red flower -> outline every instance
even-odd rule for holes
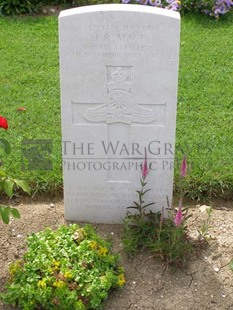
[[[8,128],[8,124],[7,119],[1,116],[0,117],[0,127],[4,128],[6,131]]]

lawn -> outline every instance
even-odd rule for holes
[[[192,168],[190,172],[188,191],[190,197],[198,197],[215,195],[233,196],[233,166],[232,162],[233,156],[233,89],[232,85],[233,81],[233,42],[231,38],[233,31],[233,14],[226,19],[218,22],[205,16],[186,16],[182,19],[181,42],[180,60],[179,83],[178,106],[177,129],[177,157],[179,154],[180,150],[184,150],[192,164]]]
[[[62,187],[61,141],[59,82],[58,33],[57,16],[46,17],[0,18],[1,37],[0,46],[1,55],[0,88],[1,115],[7,118],[9,122],[9,128],[7,132],[1,130],[1,138],[6,139],[11,143],[12,149],[11,155],[7,157],[1,153],[5,167],[11,175],[17,175],[29,182],[35,193],[39,191],[54,191]],[[177,127],[176,150],[175,190],[178,190],[178,168],[183,152],[187,155],[190,168],[190,173],[187,179],[187,195],[192,198],[201,198],[215,195],[227,197],[233,197],[233,167],[232,163],[233,129],[233,58],[232,54],[233,46],[232,34],[233,30],[233,14],[224,17],[218,22],[205,16],[186,15],[182,19],[180,61]],[[51,160],[54,169],[42,171],[25,169],[25,153],[22,157],[25,140],[52,140]],[[21,107],[27,111],[17,111]]]

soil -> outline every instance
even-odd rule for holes
[[[209,232],[211,237],[207,248],[202,252],[198,258],[193,258],[183,269],[164,269],[163,263],[148,252],[139,252],[133,257],[129,257],[124,253],[121,239],[122,225],[107,225],[101,224],[95,225],[98,233],[104,237],[111,237],[115,251],[121,254],[121,263],[125,268],[127,282],[122,290],[112,292],[104,305],[104,310],[131,310],[135,309],[150,310],[203,310],[207,309],[216,310],[233,310],[233,273],[229,267],[229,263],[233,257],[233,244],[232,240],[233,222],[233,203],[218,202],[214,208]],[[62,199],[55,199],[43,198],[45,200],[18,198],[10,202],[12,206],[17,206],[21,214],[21,220],[12,219],[8,226],[0,222],[0,290],[3,290],[8,277],[8,264],[22,256],[26,250],[26,237],[33,232],[40,231],[47,227],[55,228],[64,223],[63,204]],[[189,212],[193,214],[192,219],[203,217],[206,215],[200,212],[199,206],[190,206]],[[14,309],[8,306],[0,305],[0,309]],[[194,233],[197,224],[191,222]]]

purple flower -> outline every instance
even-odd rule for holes
[[[127,4],[131,1],[129,0],[122,0],[122,3]]]
[[[228,8],[231,8],[229,7],[233,6],[233,1],[231,0],[225,0],[225,3]]]
[[[153,6],[157,7],[161,5],[161,0],[149,0],[149,3]]]
[[[144,161],[142,165],[142,177],[144,180],[147,176],[149,172],[149,170],[147,162],[147,157],[146,148],[145,150],[145,157]]]
[[[171,6],[171,10],[176,11],[180,8],[180,4],[178,2],[174,1]]]
[[[179,227],[181,224],[183,220],[182,209],[182,197],[179,202],[178,210],[174,219],[174,223],[176,227]]]
[[[214,15],[218,20],[220,14],[221,15],[222,15],[228,12],[229,12],[229,9],[230,11],[233,5],[233,1],[231,0],[217,0],[215,3],[215,4],[212,9],[212,13],[210,13],[210,15]]]
[[[181,169],[181,175],[184,177],[186,177],[187,171],[187,163],[186,156],[184,155],[182,160]]]
[[[177,0],[166,0],[167,3],[169,3],[169,5],[165,6],[165,9],[174,10],[172,11],[177,11],[180,7],[181,2]]]

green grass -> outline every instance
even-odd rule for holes
[[[60,110],[59,87],[58,33],[57,26],[57,16],[45,17],[0,18],[1,39],[0,44],[1,61],[0,74],[0,114],[6,117],[9,121],[9,128],[8,132],[1,130],[1,138],[5,138],[11,143],[13,152],[7,159],[5,155],[0,154],[4,161],[4,167],[13,175],[19,176],[30,183],[34,191],[51,191],[62,187]],[[232,35],[233,31],[233,14],[226,15],[218,22],[205,16],[186,15],[182,19],[179,83],[177,127],[177,145],[176,158],[178,163],[181,158],[182,151],[186,153],[191,167],[190,175],[187,180],[188,184],[187,195],[192,198],[201,198],[213,195],[228,197],[233,197],[233,166],[232,162],[233,130],[233,59],[232,55],[233,45]],[[52,157],[53,171],[22,171],[21,166],[21,142],[25,139],[51,139],[53,143]],[[175,184],[178,191],[178,165],[176,165]],[[18,112],[17,107],[26,107],[26,112]]]
[[[16,174],[30,182],[34,190],[48,190],[62,186],[61,157],[61,144],[59,82],[58,36],[57,29],[57,17],[38,18],[26,17],[24,18],[0,18],[1,36],[0,49],[1,53],[0,90],[1,114],[9,120],[9,128],[8,132],[1,131],[1,137],[5,138],[11,143],[13,150],[12,154],[9,158],[4,160],[4,165],[12,175]],[[53,142],[53,151],[52,153],[53,171],[21,171],[21,141],[25,139],[51,139]],[[21,112],[17,111],[17,107],[25,107],[27,112]]]
[[[193,198],[217,195],[228,197],[233,195],[233,151],[232,153],[233,142],[233,56],[232,52],[233,48],[233,41],[230,39],[233,32],[233,15],[231,14],[218,22],[205,16],[185,16],[182,20],[179,84],[177,129],[177,156],[182,147],[192,164],[192,167],[188,181],[188,195]]]

